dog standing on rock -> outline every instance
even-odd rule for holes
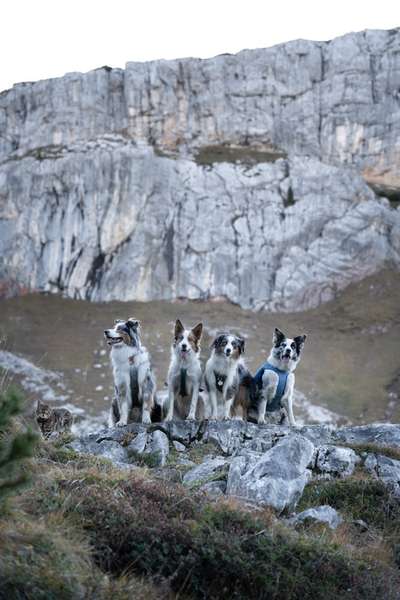
[[[104,330],[104,335],[107,343],[111,348],[110,356],[113,370],[115,393],[110,411],[109,427],[128,425],[129,420],[141,421],[145,423],[150,423],[152,413],[155,407],[155,391],[156,385],[149,354],[146,349],[141,343],[139,321],[130,317],[127,321],[117,319],[113,328]]]
[[[244,404],[239,398],[239,390],[241,386],[241,379],[248,375],[248,372],[242,361],[242,355],[244,351],[245,343],[244,339],[228,333],[222,333],[215,338],[212,344],[212,353],[206,364],[205,373],[205,381],[208,393],[212,419],[228,419],[236,415],[232,413],[232,407],[235,414],[235,408],[237,403]]]
[[[261,424],[265,423],[265,412],[269,413],[284,410],[289,420],[291,427],[296,425],[293,413],[293,396],[295,379],[294,372],[298,364],[303,347],[306,339],[306,335],[298,336],[294,338],[287,338],[285,334],[276,327],[273,336],[273,345],[267,362],[261,366],[254,377],[254,381],[258,405],[258,423]]]
[[[171,360],[168,372],[168,411],[166,417],[167,422],[175,418],[193,420],[200,417],[198,408],[199,392],[202,376],[202,372],[199,355],[200,355],[200,344],[203,327],[201,322],[191,329],[186,329],[178,318],[175,323],[173,344],[171,351]]]

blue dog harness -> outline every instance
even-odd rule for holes
[[[288,371],[284,371],[277,368],[268,362],[266,362],[259,368],[254,377],[254,382],[258,390],[262,388],[262,381],[265,370],[270,370],[276,373],[279,378],[277,387],[275,395],[271,402],[267,404],[266,409],[267,412],[272,412],[277,410],[281,408],[281,400],[284,394],[287,380],[289,373]]]

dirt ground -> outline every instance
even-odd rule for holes
[[[295,313],[253,313],[226,302],[158,301],[145,303],[133,302],[92,303],[67,299],[54,295],[31,294],[0,301],[0,324],[1,348],[23,356],[39,366],[63,373],[72,401],[93,415],[108,408],[112,390],[112,383],[107,347],[103,340],[103,330],[112,325],[114,318],[135,317],[141,319],[143,341],[150,351],[156,371],[158,388],[163,390],[169,361],[173,322],[178,317],[189,326],[203,320],[206,329],[202,345],[202,359],[207,358],[212,337],[217,330],[233,330],[246,338],[246,361],[253,371],[265,360],[270,348],[273,329],[276,325],[291,337],[303,333],[308,335],[303,357],[296,373],[296,386],[312,403],[322,405],[357,422],[400,419],[400,276],[398,272],[387,270],[358,283],[350,285],[337,299],[316,309]]]

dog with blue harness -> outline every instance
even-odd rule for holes
[[[288,418],[291,427],[296,425],[293,413],[293,395],[295,379],[294,372],[300,359],[301,352],[304,346],[306,335],[297,336],[294,338],[289,338],[281,331],[276,327],[273,336],[273,346],[267,361],[259,368],[254,377],[254,384],[258,407],[258,423],[261,424],[265,423],[266,413],[274,413],[283,411],[283,416],[281,422]]]

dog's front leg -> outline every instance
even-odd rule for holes
[[[151,409],[153,405],[153,398],[152,394],[145,394],[143,398],[142,413],[142,423],[146,424],[151,423]]]
[[[288,416],[290,425],[292,426],[296,426],[296,423],[293,412],[293,400],[294,384],[295,378],[292,372],[288,377],[286,389],[283,397],[281,402],[283,407],[286,411]]]
[[[257,420],[258,424],[264,424],[265,422],[265,414],[267,402],[267,400],[265,396],[264,390],[261,390],[261,396],[258,405],[258,418]]]
[[[108,423],[108,427],[111,428],[115,427],[116,423],[119,419],[119,415],[120,415],[119,411],[118,400],[118,390],[116,387],[115,391],[115,395],[112,400],[112,403],[110,409]]]
[[[269,372],[271,371],[265,371],[262,378],[262,387],[260,393],[260,398],[258,408],[258,424],[265,424],[265,414],[267,405],[273,398],[275,394],[278,383],[278,376],[274,373]]]
[[[218,419],[218,418],[217,397],[215,389],[210,389],[209,392],[209,398],[211,406],[211,419]]]
[[[173,420],[174,412],[174,399],[175,395],[173,385],[173,383],[170,383],[168,389],[168,409],[165,421],[169,421]]]
[[[130,401],[130,382],[126,381],[119,384],[118,389],[118,396],[119,416],[119,420],[114,424],[119,427],[127,425],[128,421]]]
[[[225,399],[224,406],[224,417],[223,415],[224,420],[230,419],[231,417],[231,410],[234,398],[234,391],[232,388],[228,388],[223,395]]]
[[[139,393],[142,398],[142,423],[146,424],[151,423],[151,412],[154,405],[154,401],[155,383],[152,377],[148,374],[144,380],[141,390],[139,387]]]
[[[197,382],[193,382],[192,396],[189,411],[187,418],[187,420],[195,420],[199,394],[199,383]]]

